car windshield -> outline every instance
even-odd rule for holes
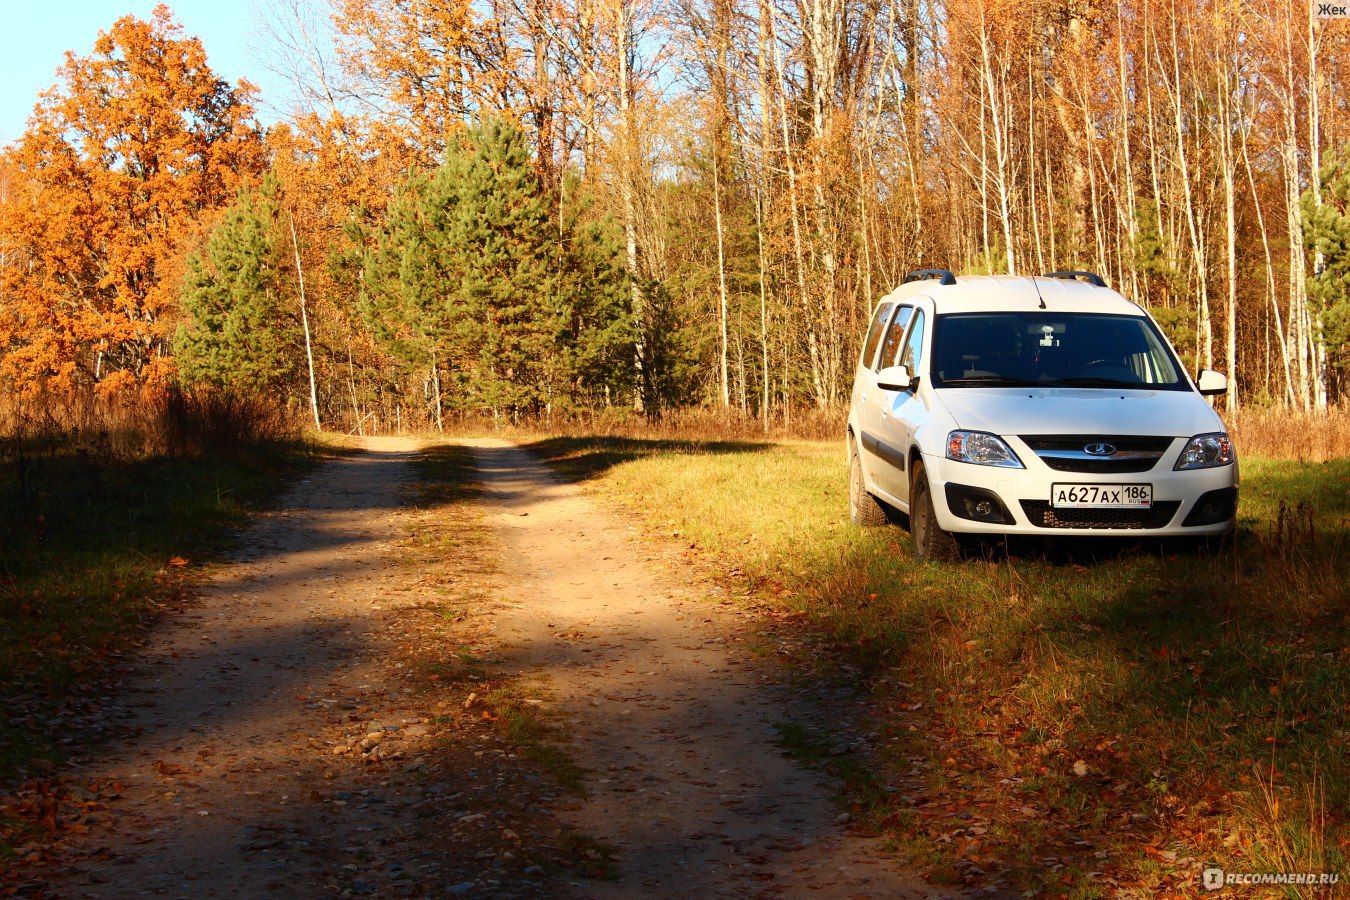
[[[931,377],[934,387],[1068,387],[1185,390],[1190,388],[1176,360],[1150,320],[1142,316],[1038,312],[954,313],[937,317],[932,349]]]

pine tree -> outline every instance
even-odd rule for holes
[[[584,228],[574,221],[558,223],[551,214],[554,205],[538,180],[524,137],[513,125],[489,120],[466,133],[464,149],[451,155],[431,177],[414,176],[401,188],[363,265],[362,309],[368,322],[389,351],[413,369],[431,370],[436,386],[449,382],[447,405],[518,415],[552,408],[632,365],[630,358],[620,363],[624,344],[630,344],[621,298],[625,283],[616,243],[599,227]]]
[[[188,320],[178,331],[174,345],[183,380],[190,384],[204,384],[244,392],[279,391],[292,386],[296,374],[300,337],[296,314],[289,299],[292,284],[284,263],[285,251],[279,224],[276,179],[269,174],[257,190],[243,190],[207,241],[203,250],[190,256],[181,298]]]
[[[1328,352],[1338,366],[1345,367],[1350,360],[1350,263],[1350,145],[1338,151],[1328,151],[1320,174],[1322,204],[1317,204],[1311,189],[1302,195],[1304,229],[1307,245],[1323,258],[1323,266],[1308,280],[1308,295],[1320,310]]]
[[[580,186],[571,182],[567,190],[574,199],[562,224],[558,271],[560,279],[553,296],[557,371],[551,383],[566,387],[561,396],[566,406],[598,407],[609,397],[631,393],[635,388],[633,358],[634,331],[630,303],[631,295],[624,266],[622,236],[617,224],[608,218],[584,223],[581,217],[590,213],[589,204],[580,198]]]

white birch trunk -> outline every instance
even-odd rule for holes
[[[289,223],[298,281],[300,306],[307,364],[311,408],[316,430],[322,431],[322,427],[317,399],[317,390],[310,329],[307,314],[307,303],[302,264],[293,214],[288,213]]]

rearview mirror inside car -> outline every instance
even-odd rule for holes
[[[1203,369],[1197,374],[1197,387],[1200,394],[1206,396],[1224,394],[1228,389],[1228,380],[1225,374],[1213,370]]]
[[[907,390],[913,386],[915,380],[907,366],[892,366],[879,370],[877,377],[877,384],[880,389],[890,391],[900,391]]]

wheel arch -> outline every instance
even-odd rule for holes
[[[907,467],[912,479],[912,473],[914,472],[915,464],[922,461],[922,453],[917,443],[911,445],[907,458]]]

